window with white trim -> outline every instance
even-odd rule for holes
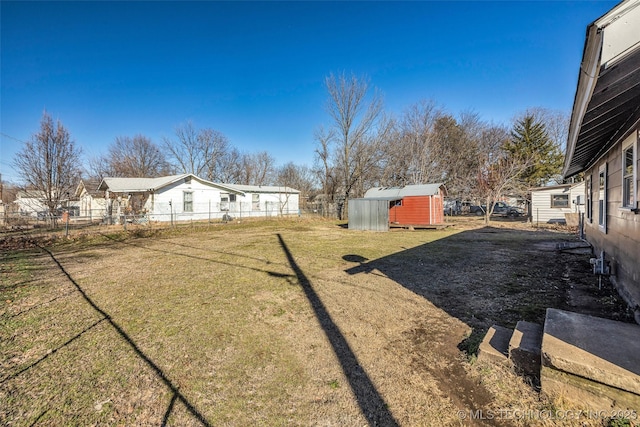
[[[551,197],[551,208],[568,208],[569,206],[569,194],[552,194]]]
[[[223,194],[225,193],[221,194],[220,211],[228,211],[229,209],[229,194]]]
[[[187,191],[183,192],[183,212],[193,212],[193,192],[190,192]]]
[[[599,181],[598,202],[598,224],[601,229],[606,233],[607,201],[607,164],[605,163],[599,168],[598,183]]]
[[[637,174],[637,165],[635,141],[635,133],[632,138],[630,138],[628,145],[623,146],[622,157],[622,207],[631,209],[636,208],[636,190],[635,186]]]

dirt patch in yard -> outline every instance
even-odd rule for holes
[[[3,339],[0,346],[0,425],[111,424],[138,425],[405,425],[409,426],[541,424],[531,420],[469,419],[469,414],[498,409],[542,410],[549,406],[531,386],[508,370],[473,362],[480,338],[493,323],[512,328],[519,319],[542,323],[546,308],[553,307],[625,321],[633,318],[606,279],[600,290],[586,254],[576,237],[565,230],[540,230],[512,221],[484,227],[476,219],[452,224],[450,229],[375,233],[349,231],[329,221],[276,220],[209,228],[104,233],[40,242],[52,255],[34,245],[32,238],[15,236],[3,243],[0,311]]]

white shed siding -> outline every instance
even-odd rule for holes
[[[540,188],[532,191],[532,221],[536,223],[543,223],[564,222],[566,213],[580,213],[584,212],[584,182],[570,186],[557,186],[546,188]],[[568,208],[551,207],[553,195],[565,195],[568,199]],[[582,204],[578,204],[579,196]]]

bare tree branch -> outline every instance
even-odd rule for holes
[[[33,135],[30,141],[25,142],[22,150],[17,153],[13,161],[15,168],[20,171],[23,180],[25,184],[23,190],[29,192],[31,197],[39,198],[52,216],[62,201],[66,200],[78,184],[80,176],[80,160],[81,150],[76,146],[69,133],[60,121],[54,122],[50,115],[45,111],[41,120],[39,132]]]

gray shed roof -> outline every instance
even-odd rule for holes
[[[435,183],[431,184],[423,184],[407,185],[403,187],[375,187],[370,189],[365,193],[364,198],[371,198],[392,200],[408,196],[426,196],[437,195],[440,189],[444,185],[441,183]]]
[[[234,193],[243,194],[241,190],[236,189],[224,184],[218,184],[207,181],[192,174],[182,174],[153,178],[134,178],[112,177],[105,177],[100,184],[98,190],[108,190],[115,193],[130,193],[154,191],[189,177],[205,184],[225,190]]]

